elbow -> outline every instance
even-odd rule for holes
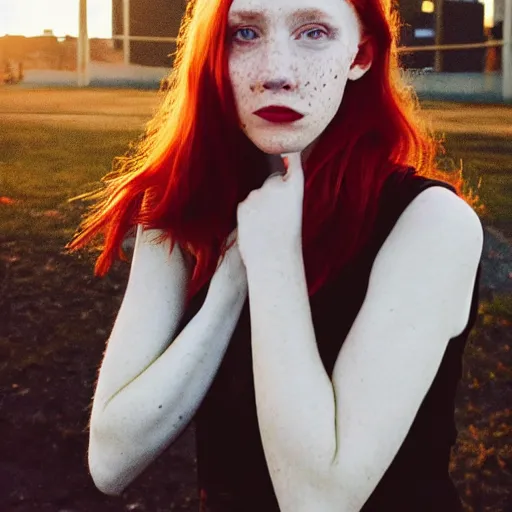
[[[106,475],[97,468],[90,465],[90,473],[93,481],[97,489],[104,494],[110,496],[120,496],[125,488],[120,486],[116,479]]]
[[[126,421],[121,421],[110,413],[106,414],[93,411],[90,424],[88,459],[89,471],[96,487],[104,494],[112,496],[119,496],[147,467],[156,457],[159,452],[151,441],[151,437],[146,429],[142,429],[128,425]]]
[[[88,462],[89,472],[97,489],[104,494],[111,496],[120,496],[129,483],[126,478],[125,471],[123,471],[123,461],[119,457],[114,455],[112,451],[112,443],[101,442],[102,436],[98,433],[91,429],[89,441]]]
[[[120,496],[125,489],[126,485],[121,482],[120,473],[119,471],[115,471],[112,467],[108,467],[105,460],[102,460],[102,457],[96,455],[97,451],[90,446],[88,460],[89,471],[95,486],[101,492],[106,495],[113,496]]]

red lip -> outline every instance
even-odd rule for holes
[[[293,110],[286,107],[276,106],[269,106],[254,112],[254,114],[270,122],[277,123],[291,123],[296,121],[304,117],[303,115]]]

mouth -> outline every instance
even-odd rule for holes
[[[253,114],[258,116],[267,121],[274,123],[283,124],[288,123],[292,123],[304,117],[303,115],[289,108],[280,106],[271,106],[256,110]]]

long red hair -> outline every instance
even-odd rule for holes
[[[211,278],[219,258],[226,250],[226,238],[236,226],[236,207],[252,190],[261,186],[268,175],[267,165],[263,155],[240,130],[228,73],[227,14],[233,0],[197,0],[194,6],[190,1],[181,27],[175,64],[169,79],[170,86],[158,111],[132,154],[118,159],[114,171],[104,178],[106,186],[93,196],[96,200],[68,248],[75,251],[102,234],[105,243],[95,266],[96,275],[105,275],[116,257],[124,258],[121,244],[128,231],[136,224],[160,229],[193,258],[194,268],[189,291],[189,299]],[[313,294],[359,251],[367,240],[375,220],[382,185],[391,172],[413,165],[419,174],[450,182],[468,202],[475,203],[479,198],[462,194],[463,179],[460,172],[446,174],[436,170],[434,160],[439,146],[416,118],[417,102],[411,90],[401,82],[395,44],[399,19],[379,0],[351,0],[373,52],[373,65],[361,79],[347,84],[339,111],[318,142],[306,163],[303,226],[303,248],[309,294]]]

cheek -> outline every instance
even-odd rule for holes
[[[246,60],[235,59],[237,60],[230,60],[228,70],[229,68],[229,77],[232,89],[238,112],[243,113],[245,105],[246,107],[253,93],[251,89],[251,69]]]
[[[307,78],[304,83],[304,99],[308,101],[308,105],[313,108],[319,115],[323,112],[327,116],[333,115],[333,111],[336,112],[340,104],[347,79],[350,66],[350,60],[346,58],[333,58],[320,63],[311,62],[307,70]]]

